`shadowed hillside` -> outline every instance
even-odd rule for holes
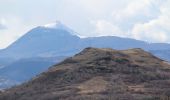
[[[170,65],[166,62],[141,49],[133,49],[117,51],[118,50],[108,49],[86,48],[81,52],[73,57],[69,58],[58,64],[52,67],[47,71],[41,74],[30,81],[22,85],[14,87],[10,89],[6,90],[0,94],[0,100],[159,100],[170,96],[169,91],[170,93]]]

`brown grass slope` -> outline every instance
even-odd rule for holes
[[[170,65],[162,60],[154,56],[149,53],[144,51],[141,49],[132,49],[120,51],[109,49],[86,48],[80,53],[72,57],[65,60],[59,64],[52,67],[46,72],[43,73],[26,83],[12,88],[0,93],[0,100],[159,100],[170,97]]]

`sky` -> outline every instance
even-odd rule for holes
[[[75,31],[78,35],[86,37],[107,36],[115,36],[132,38],[149,42],[153,42],[170,43],[170,0],[0,0],[0,50],[8,46],[22,36],[28,31],[36,27],[55,22],[55,21],[59,21]]]

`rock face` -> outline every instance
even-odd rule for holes
[[[23,84],[4,91],[0,93],[0,100],[156,100],[160,100],[163,98],[169,97],[170,87],[170,65],[166,62],[141,49],[137,49],[121,50],[121,51],[110,49],[86,48],[81,52],[73,57],[69,58],[58,64],[50,68],[45,72],[36,77],[28,82]]]

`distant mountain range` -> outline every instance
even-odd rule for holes
[[[78,52],[87,47],[95,47],[110,48],[119,49],[138,48],[142,48],[148,51],[153,51],[157,50],[158,53],[158,51],[167,50],[165,51],[170,50],[170,44],[162,43],[149,43],[142,41],[137,40],[128,38],[123,38],[112,36],[93,37],[85,38],[81,38],[76,35],[76,32],[73,31],[66,26],[59,22],[56,23],[37,27],[33,29],[27,33],[26,34],[4,50],[1,50],[0,55],[1,58],[5,57],[18,59],[21,58],[40,57],[66,56],[70,56]]]
[[[148,51],[156,50],[158,51],[167,50],[165,51],[170,50],[170,44],[164,43],[149,43],[142,41],[137,40],[128,38],[123,38],[112,36],[93,37],[85,38],[81,38],[76,35],[76,32],[73,31],[66,26],[59,22],[56,23],[37,27],[33,29],[27,33],[26,34],[4,50],[1,50],[0,55],[1,58],[6,57],[18,59],[21,58],[40,57],[45,57],[64,56],[70,56],[78,52],[87,47],[93,47],[110,48],[119,49],[138,48],[142,48]]]
[[[137,40],[128,38],[123,38],[112,36],[93,37],[85,38],[81,38],[75,34],[78,34],[66,26],[59,22],[51,24],[37,27],[31,30],[7,48],[0,51],[0,73],[1,71],[0,76],[5,77],[6,77],[10,80],[18,80],[22,82],[27,80],[40,73],[45,69],[47,69],[52,65],[56,63],[54,61],[48,58],[55,58],[56,62],[67,57],[72,56],[87,47],[107,48],[111,48],[120,50],[132,48],[141,48],[152,53],[157,56],[160,57],[165,60],[170,61],[170,44],[162,43],[149,43],[142,41]],[[27,75],[23,77],[23,73],[27,73]],[[41,59],[48,59],[47,62]],[[11,74],[13,73],[18,73],[16,74]],[[30,71],[29,69],[30,66]]]
[[[0,92],[0,100],[164,100],[165,98],[169,98],[169,94],[170,86],[169,87],[170,79],[170,64],[154,56],[150,53],[138,48],[134,49],[124,50],[103,49],[93,48],[86,48],[81,52],[72,57],[68,58],[60,63],[55,65],[48,70],[29,81],[21,85],[8,89],[4,91]]]

